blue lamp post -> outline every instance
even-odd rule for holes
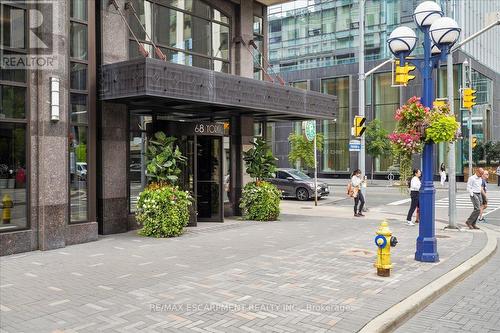
[[[434,84],[432,76],[433,69],[437,67],[440,60],[445,61],[451,47],[458,39],[460,32],[457,23],[452,19],[444,16],[441,7],[434,1],[425,1],[418,5],[414,12],[414,20],[424,36],[423,46],[424,54],[423,58],[404,59],[414,50],[417,38],[415,32],[410,28],[401,26],[395,29],[391,34],[388,40],[389,48],[394,55],[399,58],[401,67],[408,61],[417,67],[423,78],[422,104],[426,107],[432,108],[434,97]],[[426,262],[439,262],[435,232],[435,189],[433,183],[434,165],[433,161],[434,143],[430,142],[425,144],[422,158],[423,180],[420,192],[420,214],[419,235],[416,242],[415,260]]]

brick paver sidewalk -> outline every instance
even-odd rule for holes
[[[102,237],[99,241],[46,252],[34,252],[0,258],[0,312],[1,332],[194,332],[318,332],[322,331],[349,332],[356,331],[378,314],[478,252],[486,239],[482,232],[437,232],[441,261],[438,265],[413,261],[415,241],[418,229],[405,226],[400,222],[391,222],[390,226],[400,242],[393,251],[395,268],[390,278],[377,278],[373,264],[375,257],[374,233],[381,220],[308,216],[305,209],[303,215],[282,215],[282,221],[267,223],[233,221],[227,225],[213,226],[198,229],[176,239],[155,239],[143,238],[131,233]]]
[[[476,272],[457,285],[410,320],[397,330],[397,332],[404,333],[441,332],[472,332],[476,333],[491,332],[500,332],[500,253],[498,250],[489,261]]]

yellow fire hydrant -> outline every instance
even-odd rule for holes
[[[2,223],[5,224],[10,224],[11,220],[11,210],[13,207],[13,202],[11,197],[7,194],[5,194],[2,200],[2,209],[3,207],[2,214]]]
[[[388,227],[388,223],[385,219],[381,224],[379,228],[376,233],[377,235],[375,238],[375,243],[378,248],[377,255],[377,259],[375,265],[377,269],[377,275],[381,276],[386,277],[390,276],[390,271],[392,267],[391,261],[391,257],[390,248],[395,247],[398,242],[396,237],[392,236],[392,233]]]

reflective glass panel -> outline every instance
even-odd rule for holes
[[[7,81],[22,82],[26,82],[26,70],[24,69],[6,69],[0,68],[0,80]],[[23,54],[6,51],[0,51],[1,57],[4,57],[9,58],[10,56],[15,57],[16,61],[18,60],[20,56],[24,58],[26,57],[22,55]],[[1,58],[0,61],[2,61]]]
[[[212,23],[212,37],[213,57],[228,59],[229,57],[229,27],[221,25],[216,23]]]
[[[139,51],[139,46],[135,40],[130,40],[129,43],[129,59],[140,58],[144,58],[144,54],[143,56]],[[144,48],[148,53],[150,57],[153,53],[153,49],[152,45],[148,44],[143,44]]]
[[[25,10],[5,5],[1,5],[0,11],[1,13],[0,23],[1,31],[1,44],[6,47],[24,49],[26,45],[25,44],[25,20],[26,12]]]
[[[0,118],[25,118],[26,96],[26,88],[20,87],[1,85],[0,88]]]
[[[70,57],[77,59],[83,60],[87,60],[88,54],[87,26],[86,25],[74,22],[71,22],[70,33]]]
[[[214,60],[214,71],[226,73],[230,73],[230,68],[229,63],[218,60]]]
[[[132,0],[131,3],[135,10],[137,16],[139,20],[131,13],[129,16],[129,24],[136,37],[140,40],[147,41],[146,32],[151,38],[152,28],[152,5],[150,2],[142,0]],[[130,33],[131,38],[133,33]]]
[[[88,123],[87,122],[88,117],[87,94],[81,94],[71,93],[70,96],[71,119],[71,122],[75,123],[84,124]]]
[[[88,201],[87,180],[87,127],[72,126],[70,131],[69,140],[70,185],[70,222],[81,222],[87,220],[87,205]]]
[[[263,20],[261,17],[255,16],[254,15],[253,24],[253,33],[256,34],[263,34]]]
[[[87,88],[87,64],[75,63],[72,62],[70,65],[70,88],[73,89],[82,90],[86,90]]]
[[[204,17],[206,18],[210,18],[210,7],[205,3],[199,0],[169,0],[169,5],[183,10],[188,11],[198,16]]]
[[[229,18],[216,9],[213,9],[213,20],[228,24],[229,24]]]
[[[27,227],[27,183],[26,146],[26,125],[22,124],[4,123],[0,122],[0,197],[3,202],[0,206],[0,216],[2,216],[2,223],[0,223],[0,232],[13,230]],[[6,212],[7,208],[10,211]]]
[[[85,21],[87,21],[87,6],[88,0],[71,0],[70,7],[70,17],[72,18],[79,19]]]

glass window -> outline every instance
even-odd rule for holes
[[[26,124],[0,123],[0,196],[1,200],[10,199],[12,203],[7,207],[4,202],[0,207],[0,216],[4,217],[5,209],[10,209],[10,219],[7,221],[3,220],[0,226],[0,231],[8,231],[27,227],[27,185],[26,144]]]
[[[253,22],[253,33],[262,35],[263,33],[263,20],[261,17],[255,16],[254,15]]]
[[[139,52],[139,46],[135,40],[130,40],[129,47],[129,59],[141,58],[145,57]],[[144,47],[150,56],[151,55],[153,54],[153,48],[151,44],[143,44]]]
[[[145,135],[143,136],[141,132],[130,132],[129,151],[129,190],[130,198],[129,196],[130,212],[135,212],[137,207],[137,202],[139,194],[143,189],[146,182],[145,178],[142,174],[145,170],[145,162],[144,158],[145,152]]]
[[[216,9],[213,9],[213,20],[228,24],[229,24],[229,18]]]
[[[229,63],[218,60],[214,60],[214,71],[226,73],[230,73],[230,68]]]
[[[296,81],[298,82],[294,82],[290,83],[290,85],[296,88],[302,89],[304,90],[308,90],[308,81]]]
[[[9,6],[5,5],[1,5],[0,11],[1,13],[1,18],[0,22],[1,30],[1,42],[2,46],[13,48],[23,49],[26,47],[25,42],[25,28],[26,12],[24,9],[16,8]]]
[[[349,77],[336,78],[322,80],[322,92],[337,96],[339,108],[337,118],[332,121],[323,121],[324,144],[322,169],[324,172],[339,171],[349,171],[349,159],[350,155],[348,149],[348,144],[350,137],[349,97]]]
[[[70,57],[77,59],[83,60],[87,60],[88,52],[87,25],[74,22],[71,22],[70,33]]]
[[[6,69],[0,68],[0,80],[7,81],[22,82],[26,82],[26,70],[24,69]],[[9,57],[11,55],[15,57],[24,56],[20,53],[12,52],[8,51],[0,50],[0,54],[3,56]]]
[[[144,41],[148,40],[145,31],[151,38],[152,24],[152,5],[150,2],[142,0],[132,0],[131,4],[134,8],[137,16],[139,20],[132,14],[129,15],[129,22],[131,29],[137,38]],[[131,38],[133,33],[130,33]]]
[[[229,57],[229,27],[225,26],[215,23],[212,23],[212,37],[213,57],[228,59]]]
[[[88,115],[87,94],[79,94],[71,93],[70,96],[71,121],[72,123],[86,124],[88,119]]]
[[[69,138],[70,168],[70,222],[81,222],[87,220],[87,205],[88,201],[87,180],[87,127],[72,126],[70,132]]]
[[[86,90],[87,88],[87,65],[85,64],[72,62],[70,65],[70,88],[73,89],[82,90]]]
[[[195,52],[201,54],[210,55],[211,51],[210,47],[211,41],[211,35],[210,22],[204,19],[189,15],[185,14],[184,25],[184,38],[185,42],[186,50]]]
[[[70,7],[70,17],[84,21],[87,21],[87,1],[89,0],[71,0]]]
[[[182,10],[188,11],[199,16],[205,17],[206,18],[210,18],[210,7],[205,3],[199,0],[169,0],[169,4],[170,6],[178,8]]]
[[[25,118],[26,114],[25,112],[26,106],[26,88],[20,87],[1,85],[0,88],[0,118]]]

